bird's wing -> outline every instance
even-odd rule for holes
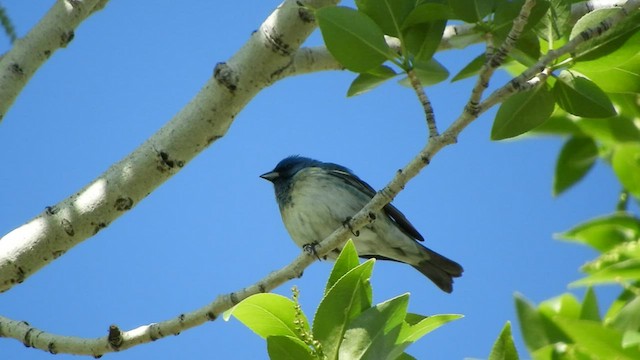
[[[332,168],[328,170],[330,174],[339,178],[355,188],[371,197],[375,196],[376,192],[370,185],[352,173],[347,169],[341,166],[334,164],[330,164]],[[398,226],[403,232],[412,238],[420,241],[424,241],[424,238],[418,231],[409,221],[403,213],[391,204],[387,204],[383,209],[386,215],[390,217]]]

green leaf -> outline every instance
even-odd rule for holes
[[[603,119],[596,119],[580,118],[575,121],[575,125],[581,130],[582,134],[592,137],[599,142],[613,146],[617,146],[621,142],[640,141],[640,132],[634,122],[636,118],[620,114],[620,116]]]
[[[530,352],[532,352],[542,348],[550,344],[546,331],[545,325],[542,316],[538,311],[535,306],[528,301],[520,294],[517,293],[514,295],[515,299],[516,310],[524,342]]]
[[[553,318],[557,316],[560,316],[568,318],[578,319],[581,311],[581,305],[574,295],[569,293],[563,293],[565,294],[543,301],[539,306],[539,312],[549,318]]]
[[[544,84],[532,90],[515,94],[509,98],[500,106],[493,124],[491,135],[491,140],[501,140],[521,135],[543,123],[549,118],[553,111],[554,107],[554,100],[552,94]]]
[[[324,294],[326,295],[329,290],[335,285],[337,281],[353,269],[357,267],[360,263],[355,245],[350,238],[345,244],[334,264],[325,288]]]
[[[550,118],[542,124],[528,133],[531,134],[558,135],[567,136],[573,136],[580,135],[584,136],[584,132],[575,123],[572,116],[571,117],[563,110],[558,107],[556,107]]]
[[[584,320],[601,321],[597,299],[595,292],[592,287],[588,287],[583,301],[580,314],[579,319]]]
[[[550,6],[545,15],[541,18],[539,23],[534,28],[539,37],[548,41],[553,41],[562,38],[568,29],[571,15],[571,1],[567,0],[550,0]]]
[[[622,307],[615,317],[611,320],[610,326],[624,332],[629,331],[638,331],[640,328],[640,297],[635,296],[632,300]]]
[[[394,70],[386,66],[383,65],[367,73],[362,73],[357,76],[351,84],[347,92],[347,96],[354,96],[362,94],[371,90],[397,75]]]
[[[502,43],[505,39],[513,26],[513,22],[519,14],[526,0],[516,0],[514,1],[498,1],[493,20],[492,32],[495,36],[497,41],[496,43]],[[522,31],[525,33],[532,29],[541,19],[547,12],[550,6],[549,1],[542,1],[538,0],[529,15],[527,23]]]
[[[561,108],[574,115],[578,116],[594,118],[603,118],[615,116],[616,112],[610,99],[596,84],[581,74],[574,71],[563,70],[558,77],[553,90],[556,101]]]
[[[620,328],[615,326],[613,322],[623,308],[638,296],[630,289],[634,289],[640,286],[640,282],[636,282],[630,287],[621,292],[619,296],[614,300],[609,308],[606,313],[604,319],[605,324],[610,325],[619,329],[624,330]]]
[[[421,315],[411,313],[407,313],[405,320],[405,324],[399,337],[399,343],[412,343],[418,340],[422,337],[449,322],[462,318],[464,315],[456,314],[439,314],[426,317]]]
[[[366,15],[353,9],[345,7],[335,7],[331,6],[318,9],[315,14],[325,43],[330,53],[343,65],[348,69],[355,72],[366,72],[380,65],[386,60],[394,58],[384,38],[384,33],[373,20]]]
[[[441,42],[446,23],[445,19],[426,23],[419,24],[408,28],[403,31],[406,47],[413,56],[412,56],[415,62],[427,62],[432,58]]]
[[[401,28],[403,23],[409,14],[413,9],[415,4],[415,0],[356,0],[355,2],[359,10],[366,14],[375,21],[385,34],[395,37],[399,37]]]
[[[571,137],[564,145],[561,150],[556,164],[553,188],[553,195],[557,196],[575,184],[583,178],[593,166],[598,156],[598,149],[593,139],[586,137]]]
[[[374,261],[371,259],[354,268],[341,277],[325,295],[321,301],[314,317],[313,328],[313,334],[316,340],[323,344],[324,354],[330,359],[336,358],[345,332],[350,321],[365,310],[371,307],[372,292],[369,282],[373,267]]]
[[[411,355],[406,353],[403,353],[394,360],[416,360],[416,358],[412,356]]]
[[[601,69],[619,65],[627,61],[638,53],[640,46],[639,42],[640,32],[637,32],[639,24],[636,22],[630,26],[619,26],[611,30],[599,37],[588,42],[579,48],[578,53],[575,57],[576,61],[583,62],[585,61],[592,62]],[[587,14],[578,20],[574,26],[571,33],[571,38],[579,36],[582,31],[598,26],[601,21],[622,10],[619,8],[605,8],[603,9],[597,9]]]
[[[640,221],[637,219],[625,213],[617,213],[607,216],[595,218],[577,226],[570,230],[556,235],[559,239],[574,241],[588,245],[601,252],[610,250],[619,244],[637,239],[640,233]]]
[[[457,17],[462,20],[469,23],[474,23],[479,21],[486,17],[492,11],[493,1],[477,0],[449,0],[449,4],[454,13]]]
[[[596,360],[584,351],[577,345],[573,344],[562,343],[551,344],[531,353],[532,359],[539,360]]]
[[[528,31],[523,33],[520,37],[516,45],[512,50],[509,55],[512,58],[516,60],[527,67],[533,66],[537,61],[540,56],[541,51],[540,48],[540,42],[536,34],[532,31]]]
[[[622,346],[623,348],[627,348],[640,345],[640,332],[636,331],[627,331],[623,333]]]
[[[379,359],[388,357],[396,347],[396,341],[400,332],[402,324],[407,312],[409,294],[405,294],[391,299],[366,310],[351,321],[344,335],[344,339],[340,347],[339,358],[344,359]],[[401,348],[392,358],[402,353],[405,348]]]
[[[482,53],[474,59],[469,63],[452,78],[451,82],[454,82],[476,75],[480,70],[486,61],[486,54]]]
[[[488,360],[518,360],[519,358],[517,351],[515,347],[511,333],[511,325],[508,321],[503,328],[496,342],[495,342]]]
[[[640,93],[640,52],[635,56],[630,58],[625,62],[612,65],[604,64],[602,67],[598,65],[598,61],[583,63],[578,63],[573,67],[587,76],[603,90],[608,93],[630,94],[634,95]]]
[[[402,29],[407,29],[413,26],[426,23],[442,20],[453,19],[454,15],[450,8],[443,4],[428,2],[430,3],[422,3],[414,8],[407,17],[402,25]]]
[[[640,279],[640,259],[630,259],[623,261],[614,263],[614,264],[592,273],[584,278],[571,283],[569,286],[588,286],[606,283],[619,283],[625,281],[636,280],[636,281]]]
[[[621,345],[622,343],[622,334],[614,329],[604,327],[601,323],[593,321],[558,318],[554,320],[573,340],[578,345],[589,352],[593,358],[608,359],[627,360],[640,359],[640,351],[636,348],[623,349]]]
[[[291,359],[302,360],[312,360],[316,359],[308,346],[300,339],[293,337],[279,335],[281,336],[270,336],[266,338],[268,352],[270,360],[287,360]]]
[[[616,175],[626,190],[628,190],[632,195],[638,199],[640,199],[640,143],[625,143],[618,146],[615,150],[612,160],[612,166]]]
[[[607,268],[625,261],[629,259],[640,259],[640,240],[632,240],[634,241],[625,242],[616,246],[600,255],[596,259],[584,264],[581,268],[582,271],[588,274],[595,274],[599,272],[603,269]]]
[[[447,79],[449,75],[448,70],[440,63],[436,59],[432,59],[426,63],[415,63],[415,71],[423,86],[429,86],[443,81]],[[406,77],[399,81],[400,84],[404,86],[411,87],[410,80]]]
[[[226,321],[232,315],[262,338],[266,338],[270,336],[285,336],[298,337],[298,332],[294,323],[295,317],[303,317],[305,325],[308,330],[308,322],[304,318],[304,314],[297,314],[295,308],[295,304],[292,300],[280,295],[268,293],[251,295],[223,314]]]

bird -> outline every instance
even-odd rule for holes
[[[276,199],[284,225],[293,241],[300,247],[307,249],[325,238],[338,228],[343,225],[375,196],[375,190],[346,167],[333,163],[320,161],[297,155],[283,158],[274,169],[259,176],[273,184]],[[463,268],[458,263],[422,245],[424,238],[409,221],[404,214],[391,204],[388,204],[374,215],[375,220],[357,232],[353,232],[355,246],[359,257],[367,259],[389,260],[410,265],[428,278],[444,292],[451,293],[453,289],[453,278],[462,276]],[[330,259],[336,259],[339,248],[326,255]]]

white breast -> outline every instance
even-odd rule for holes
[[[280,210],[285,225],[290,235],[298,246],[321,241],[336,229],[341,226],[346,219],[354,215],[366,204],[369,199],[366,195],[349,191],[350,187],[340,179],[325,173],[317,168],[307,168],[295,174],[295,181],[290,193],[290,202]],[[351,198],[351,201],[344,201]]]

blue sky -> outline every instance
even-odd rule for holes
[[[105,335],[111,323],[127,329],[170,318],[210,303],[217,295],[240,289],[288,263],[299,253],[281,223],[271,184],[257,177],[289,154],[299,154],[342,164],[379,189],[422,148],[428,134],[419,103],[411,91],[391,82],[377,90],[354,98],[344,97],[353,74],[346,72],[324,72],[286,79],[263,91],[239,114],[228,133],[126,215],[10,291],[0,295],[0,314],[61,335],[96,337]],[[81,25],[69,47],[56,52],[24,89],[0,126],[0,231],[3,235],[81,188],[153,134],[188,102],[212,74],[215,64],[230,57],[279,3],[268,1],[247,3],[195,1],[184,7],[169,1],[141,2],[112,2]],[[412,268],[394,263],[377,262],[372,280],[376,302],[410,291],[410,311],[423,314],[460,313],[466,317],[438,330],[407,350],[418,358],[447,359],[486,358],[505,320],[516,321],[512,297],[516,291],[537,302],[563,293],[570,282],[580,277],[578,267],[596,254],[588,248],[553,240],[551,235],[613,210],[619,187],[610,169],[598,164],[584,181],[557,200],[550,196],[554,164],[562,142],[558,139],[533,139],[499,142],[488,141],[494,110],[474,122],[459,138],[459,143],[443,150],[394,202],[426,237],[427,246],[461,263],[466,269],[451,295],[444,294]],[[236,321],[218,320],[175,336],[106,356],[113,359],[228,358],[267,358],[265,342]],[[447,82],[428,89],[441,131],[458,116],[472,84],[471,80],[452,84]],[[298,286],[304,310],[311,316],[320,298],[331,263],[314,263],[303,276],[280,287],[276,292],[290,296],[290,286]],[[45,12],[50,3],[9,1],[3,3],[22,37]],[[49,359],[52,355],[25,347],[15,340],[0,339],[0,353],[7,359]],[[477,48],[439,53],[436,57],[454,74],[482,51]],[[617,289],[609,286],[599,291],[608,300]],[[503,84],[507,75],[498,74],[492,84]],[[318,45],[321,39],[316,32],[307,44]],[[0,43],[3,53],[10,47],[5,38]]]

